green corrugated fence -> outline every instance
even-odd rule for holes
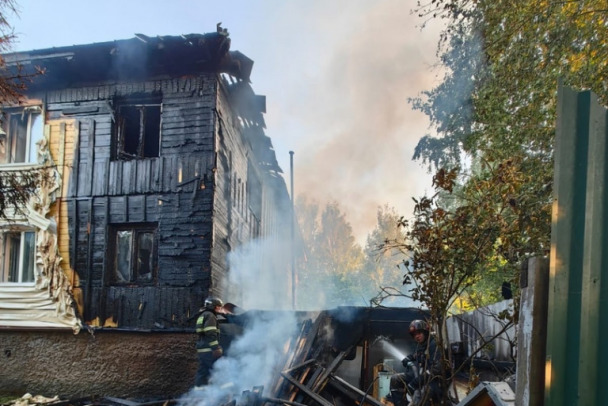
[[[545,406],[557,406],[608,405],[608,147],[608,134],[607,111],[590,91],[579,92],[560,86],[558,94],[557,128],[555,150],[554,198],[551,243],[549,300],[547,334],[547,350],[545,374]]]

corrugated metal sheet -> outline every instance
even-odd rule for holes
[[[550,277],[545,393],[546,406],[599,405],[608,404],[608,372],[605,365],[608,358],[608,351],[605,344],[608,340],[608,201],[606,194],[608,177],[607,110],[599,104],[597,97],[590,91],[578,92],[560,86],[558,97],[558,113],[555,156],[555,170]]]
[[[450,317],[446,322],[446,328],[451,343],[461,342],[467,355],[476,354],[476,358],[482,358],[497,361],[514,361],[516,328],[509,321],[500,319],[497,315],[503,312],[513,313],[513,300],[509,299],[466,313]],[[485,344],[492,340],[492,345]],[[478,351],[481,347],[485,347],[482,351]]]

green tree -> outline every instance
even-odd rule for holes
[[[395,208],[385,205],[377,209],[377,223],[374,229],[368,234],[364,250],[365,256],[365,263],[362,272],[362,279],[368,279],[364,296],[375,303],[380,302],[384,305],[401,306],[415,306],[414,301],[409,298],[405,289],[398,289],[403,279],[404,268],[403,263],[405,236],[404,229],[399,226],[400,217],[397,213]]]
[[[408,225],[408,249],[411,254],[409,281],[414,284],[414,295],[430,308],[433,321],[439,325],[454,307],[454,299],[464,297],[485,301],[496,295],[496,283],[504,279],[516,283],[520,263],[532,255],[546,255],[549,249],[552,199],[553,155],[556,115],[556,96],[559,82],[575,88],[591,89],[606,103],[608,99],[608,24],[608,9],[604,0],[524,0],[513,3],[502,0],[437,0],[417,6],[422,18],[443,18],[447,23],[437,51],[446,74],[440,84],[412,100],[413,107],[427,114],[436,133],[421,138],[413,158],[421,160],[437,171],[434,182],[439,194],[417,200],[414,222]],[[459,171],[465,164],[472,164],[470,169]],[[484,285],[487,280],[495,280],[490,286]]]
[[[358,282],[357,276],[363,264],[363,253],[361,247],[356,242],[350,225],[336,202],[329,203],[319,213],[319,204],[315,201],[309,201],[306,197],[300,196],[296,199],[296,216],[302,233],[302,237],[306,250],[306,259],[298,271],[299,276],[298,285],[298,306],[305,308],[325,308],[345,305],[362,304],[361,294],[361,286]]]
[[[454,196],[457,177],[457,170],[448,171],[441,169],[432,180],[437,192],[433,196],[416,199],[413,221],[408,222],[402,218],[399,225],[405,229],[405,238],[401,248],[408,256],[404,263],[407,267],[403,282],[412,298],[421,303],[429,312],[429,321],[435,328],[438,347],[442,353],[442,378],[444,382],[444,401],[449,402],[448,383],[459,370],[451,370],[452,360],[444,323],[455,309],[460,310],[462,302],[476,300],[474,287],[486,278],[480,269],[491,262],[495,267],[503,265],[496,261],[497,250],[495,244],[501,235],[508,235],[513,231],[512,224],[517,215],[506,194],[500,199],[480,193],[470,195],[467,200],[457,196],[458,201],[466,203],[455,205],[445,205],[449,197]],[[498,189],[509,189],[514,180],[505,179],[511,168],[490,172],[483,181],[493,183]],[[515,322],[512,314],[494,315],[503,320],[503,332]]]
[[[446,73],[441,84],[412,101],[414,107],[427,113],[438,136],[424,136],[419,143],[413,156],[435,168],[453,168],[461,166],[463,157],[477,164],[478,171],[470,171],[462,177],[464,205],[471,194],[481,193],[498,198],[500,193],[509,193],[511,203],[521,215],[518,220],[519,234],[511,234],[491,242],[499,250],[508,251],[506,259],[514,264],[531,255],[545,255],[549,248],[552,182],[553,172],[553,143],[555,132],[556,96],[559,81],[576,88],[591,88],[604,102],[608,102],[608,85],[604,80],[608,74],[608,8],[603,0],[554,1],[524,0],[515,3],[502,0],[483,0],[472,3],[465,0],[438,0],[417,8],[421,15],[447,18],[448,23],[440,41],[439,54]],[[482,181],[505,166],[514,173],[511,189],[496,188],[497,183]]]

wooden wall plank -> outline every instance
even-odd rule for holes
[[[80,152],[79,145],[80,147],[81,128],[81,124],[78,120],[77,124],[76,131],[74,139],[74,149],[72,167],[72,175],[69,188],[70,190],[68,195],[71,197],[77,196],[78,191],[80,167]]]
[[[230,105],[217,106],[217,80],[212,74],[196,77],[83,87],[79,89],[48,92],[49,112],[65,121],[65,113],[77,123],[71,145],[65,137],[63,157],[70,155],[73,162],[72,179],[68,193],[71,197],[69,211],[71,239],[69,243],[70,263],[81,277],[88,317],[100,317],[102,324],[107,317],[113,317],[121,327],[150,328],[157,322],[165,323],[170,327],[189,326],[184,315],[194,313],[211,287],[220,294],[216,286],[226,268],[225,257],[231,248],[240,242],[234,238],[236,226],[248,227],[248,212],[231,205],[231,171],[246,182],[248,144],[243,140],[238,121],[228,112]],[[127,161],[112,160],[112,140],[113,118],[109,107],[113,97],[145,92],[163,91],[163,101],[160,157],[151,159]],[[158,222],[158,282],[153,286],[113,286],[107,275],[111,260],[108,256],[108,225],[129,223]],[[215,151],[221,146],[216,145],[216,136],[226,142],[221,148],[234,150],[234,164],[216,173]],[[220,137],[214,109],[225,109],[225,133]],[[222,224],[217,227],[218,235],[212,259],[213,215]],[[207,174],[207,189],[199,189],[195,179]],[[147,303],[142,313],[138,311],[142,298]],[[181,184],[177,183],[181,167]]]
[[[127,196],[128,206],[127,222],[131,223],[146,222],[145,213],[145,195],[131,195]]]
[[[85,194],[91,195],[93,187],[93,177],[95,161],[95,121],[89,118],[87,121],[88,132],[87,135],[88,142],[87,155],[87,177],[88,182],[85,186],[86,190]]]

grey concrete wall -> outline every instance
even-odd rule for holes
[[[192,388],[197,364],[195,348],[195,333],[145,333],[109,331],[98,331],[93,335],[84,331],[75,336],[71,331],[0,331],[0,394],[21,395],[26,393],[51,397],[57,395],[64,399],[94,396],[109,396],[144,399],[177,397]]]

